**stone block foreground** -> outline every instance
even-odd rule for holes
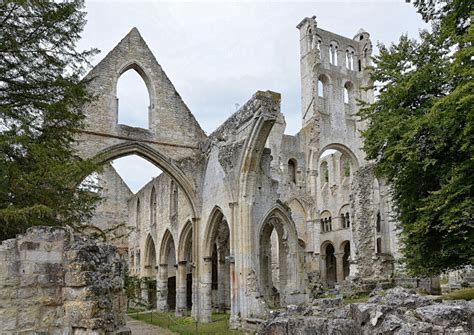
[[[125,327],[126,297],[124,291],[125,262],[119,257],[115,247],[98,243],[93,240],[88,240],[75,234],[69,228],[55,227],[35,227],[27,229],[26,234],[18,236],[14,239],[3,241],[0,247],[0,327],[2,334],[19,333],[25,334],[43,332],[49,334],[125,334],[129,333]]]

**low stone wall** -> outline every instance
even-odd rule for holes
[[[125,328],[126,298],[124,291],[124,282],[125,262],[119,258],[115,247],[108,245],[98,245],[94,240],[87,240],[73,233],[69,229],[57,227],[35,227],[27,230],[26,234],[17,236],[17,238],[3,241],[0,247],[0,328],[3,334],[22,332],[22,334],[44,333],[51,334],[128,334]]]

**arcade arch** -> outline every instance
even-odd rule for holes
[[[259,279],[260,289],[267,304],[272,307],[277,307],[291,302],[291,294],[299,292],[300,284],[300,271],[301,261],[299,251],[299,243],[296,228],[285,212],[282,208],[277,207],[266,215],[261,226],[259,235]],[[276,276],[271,276],[274,271]]]

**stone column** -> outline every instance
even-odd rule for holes
[[[227,263],[226,265],[225,256],[221,254],[219,255],[218,266],[218,295],[217,297],[219,312],[225,312],[226,308],[226,293],[228,281],[229,280],[228,276],[228,272],[226,268]]]
[[[168,295],[168,264],[160,264],[158,269],[157,278],[157,310],[163,312],[168,310],[168,305],[167,301]]]
[[[212,321],[212,257],[204,257],[203,260],[201,278],[201,290],[200,292],[201,308],[199,316],[200,322],[208,323]]]
[[[339,283],[343,283],[341,282],[345,279],[344,278],[343,259],[344,253],[337,253],[335,254],[336,260],[336,271],[337,277],[336,282]]]
[[[229,327],[232,329],[236,329],[240,327],[240,322],[238,300],[238,279],[236,274],[235,263],[235,258],[234,258],[236,247],[236,210],[238,206],[236,202],[232,203],[228,203],[231,210],[230,231],[229,241],[230,243],[230,254],[228,258],[228,262],[230,263],[230,271],[229,275],[230,279],[230,303],[231,313],[229,321]]]
[[[176,316],[185,316],[187,309],[187,290],[186,283],[187,275],[186,271],[187,261],[179,261],[178,266],[176,280],[176,292],[177,296],[176,303]]]

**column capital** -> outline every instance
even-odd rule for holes
[[[166,267],[169,265],[166,263],[160,263],[159,266],[162,267]]]
[[[238,206],[238,202],[229,202],[229,204],[228,204],[230,208],[237,207]]]
[[[178,265],[187,265],[188,261],[184,260],[185,261],[180,261],[179,260]]]
[[[207,257],[203,257],[203,260],[206,262],[211,262],[212,260],[212,256],[205,256]]]

